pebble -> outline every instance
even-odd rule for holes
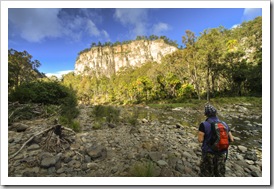
[[[238,151],[239,150],[242,152],[246,152],[247,151],[247,147],[239,145],[238,147]]]

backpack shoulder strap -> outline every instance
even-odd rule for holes
[[[206,120],[206,121],[211,124],[211,123],[215,122],[209,118]]]

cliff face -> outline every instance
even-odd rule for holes
[[[173,52],[177,50],[177,48],[173,46],[166,44],[163,40],[160,39],[152,41],[145,40],[133,41],[128,44],[124,44],[111,47],[110,46],[98,47],[94,47],[90,49],[90,50],[79,55],[75,65],[75,74],[89,74],[94,73],[97,75],[104,75],[109,76],[116,73],[121,67],[132,66],[136,67],[140,66],[148,61],[155,61],[159,63],[161,61],[162,57]]]

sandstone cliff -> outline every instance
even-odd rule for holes
[[[75,74],[89,74],[94,73],[98,75],[102,74],[108,76],[116,73],[120,68],[128,66],[140,66],[148,61],[154,61],[160,63],[162,57],[173,52],[177,50],[177,48],[165,43],[163,39],[153,40],[155,41],[144,40],[132,41],[131,43],[112,46],[97,47],[93,47],[88,51],[80,54],[76,62],[75,67]]]

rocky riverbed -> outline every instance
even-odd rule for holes
[[[67,142],[64,142],[60,148],[57,143],[46,148],[43,147],[46,140],[56,141],[54,133],[50,139],[45,133],[33,138],[15,157],[9,159],[9,166],[8,173],[10,177],[84,177],[122,177],[143,176],[166,177],[197,177],[199,173],[199,166],[201,155],[200,145],[197,141],[198,123],[204,120],[194,115],[202,115],[202,111],[198,111],[190,108],[175,108],[167,110],[159,110],[147,107],[142,107],[141,110],[147,113],[141,117],[138,118],[138,122],[134,127],[125,120],[115,124],[102,124],[101,128],[94,129],[95,121],[90,115],[92,107],[86,106],[81,106],[78,119],[82,129],[79,133],[64,131],[64,135]],[[235,143],[231,143],[226,166],[226,176],[231,177],[262,177],[261,136],[261,112],[253,112],[249,104],[240,104],[230,106],[220,110],[219,115],[227,118],[227,122],[232,128],[233,133],[236,139]],[[8,134],[9,142],[8,148],[9,152],[9,157],[20,149],[26,141],[36,133],[46,129],[53,125],[52,121],[41,119],[26,120],[14,123],[10,125]],[[132,107],[127,107],[122,110],[121,119],[132,111]],[[252,135],[245,130],[241,130],[241,127],[247,127],[252,128]],[[248,138],[256,135],[255,143],[250,143]],[[236,124],[228,123],[233,119],[239,120]],[[152,116],[156,113],[162,117]]]

